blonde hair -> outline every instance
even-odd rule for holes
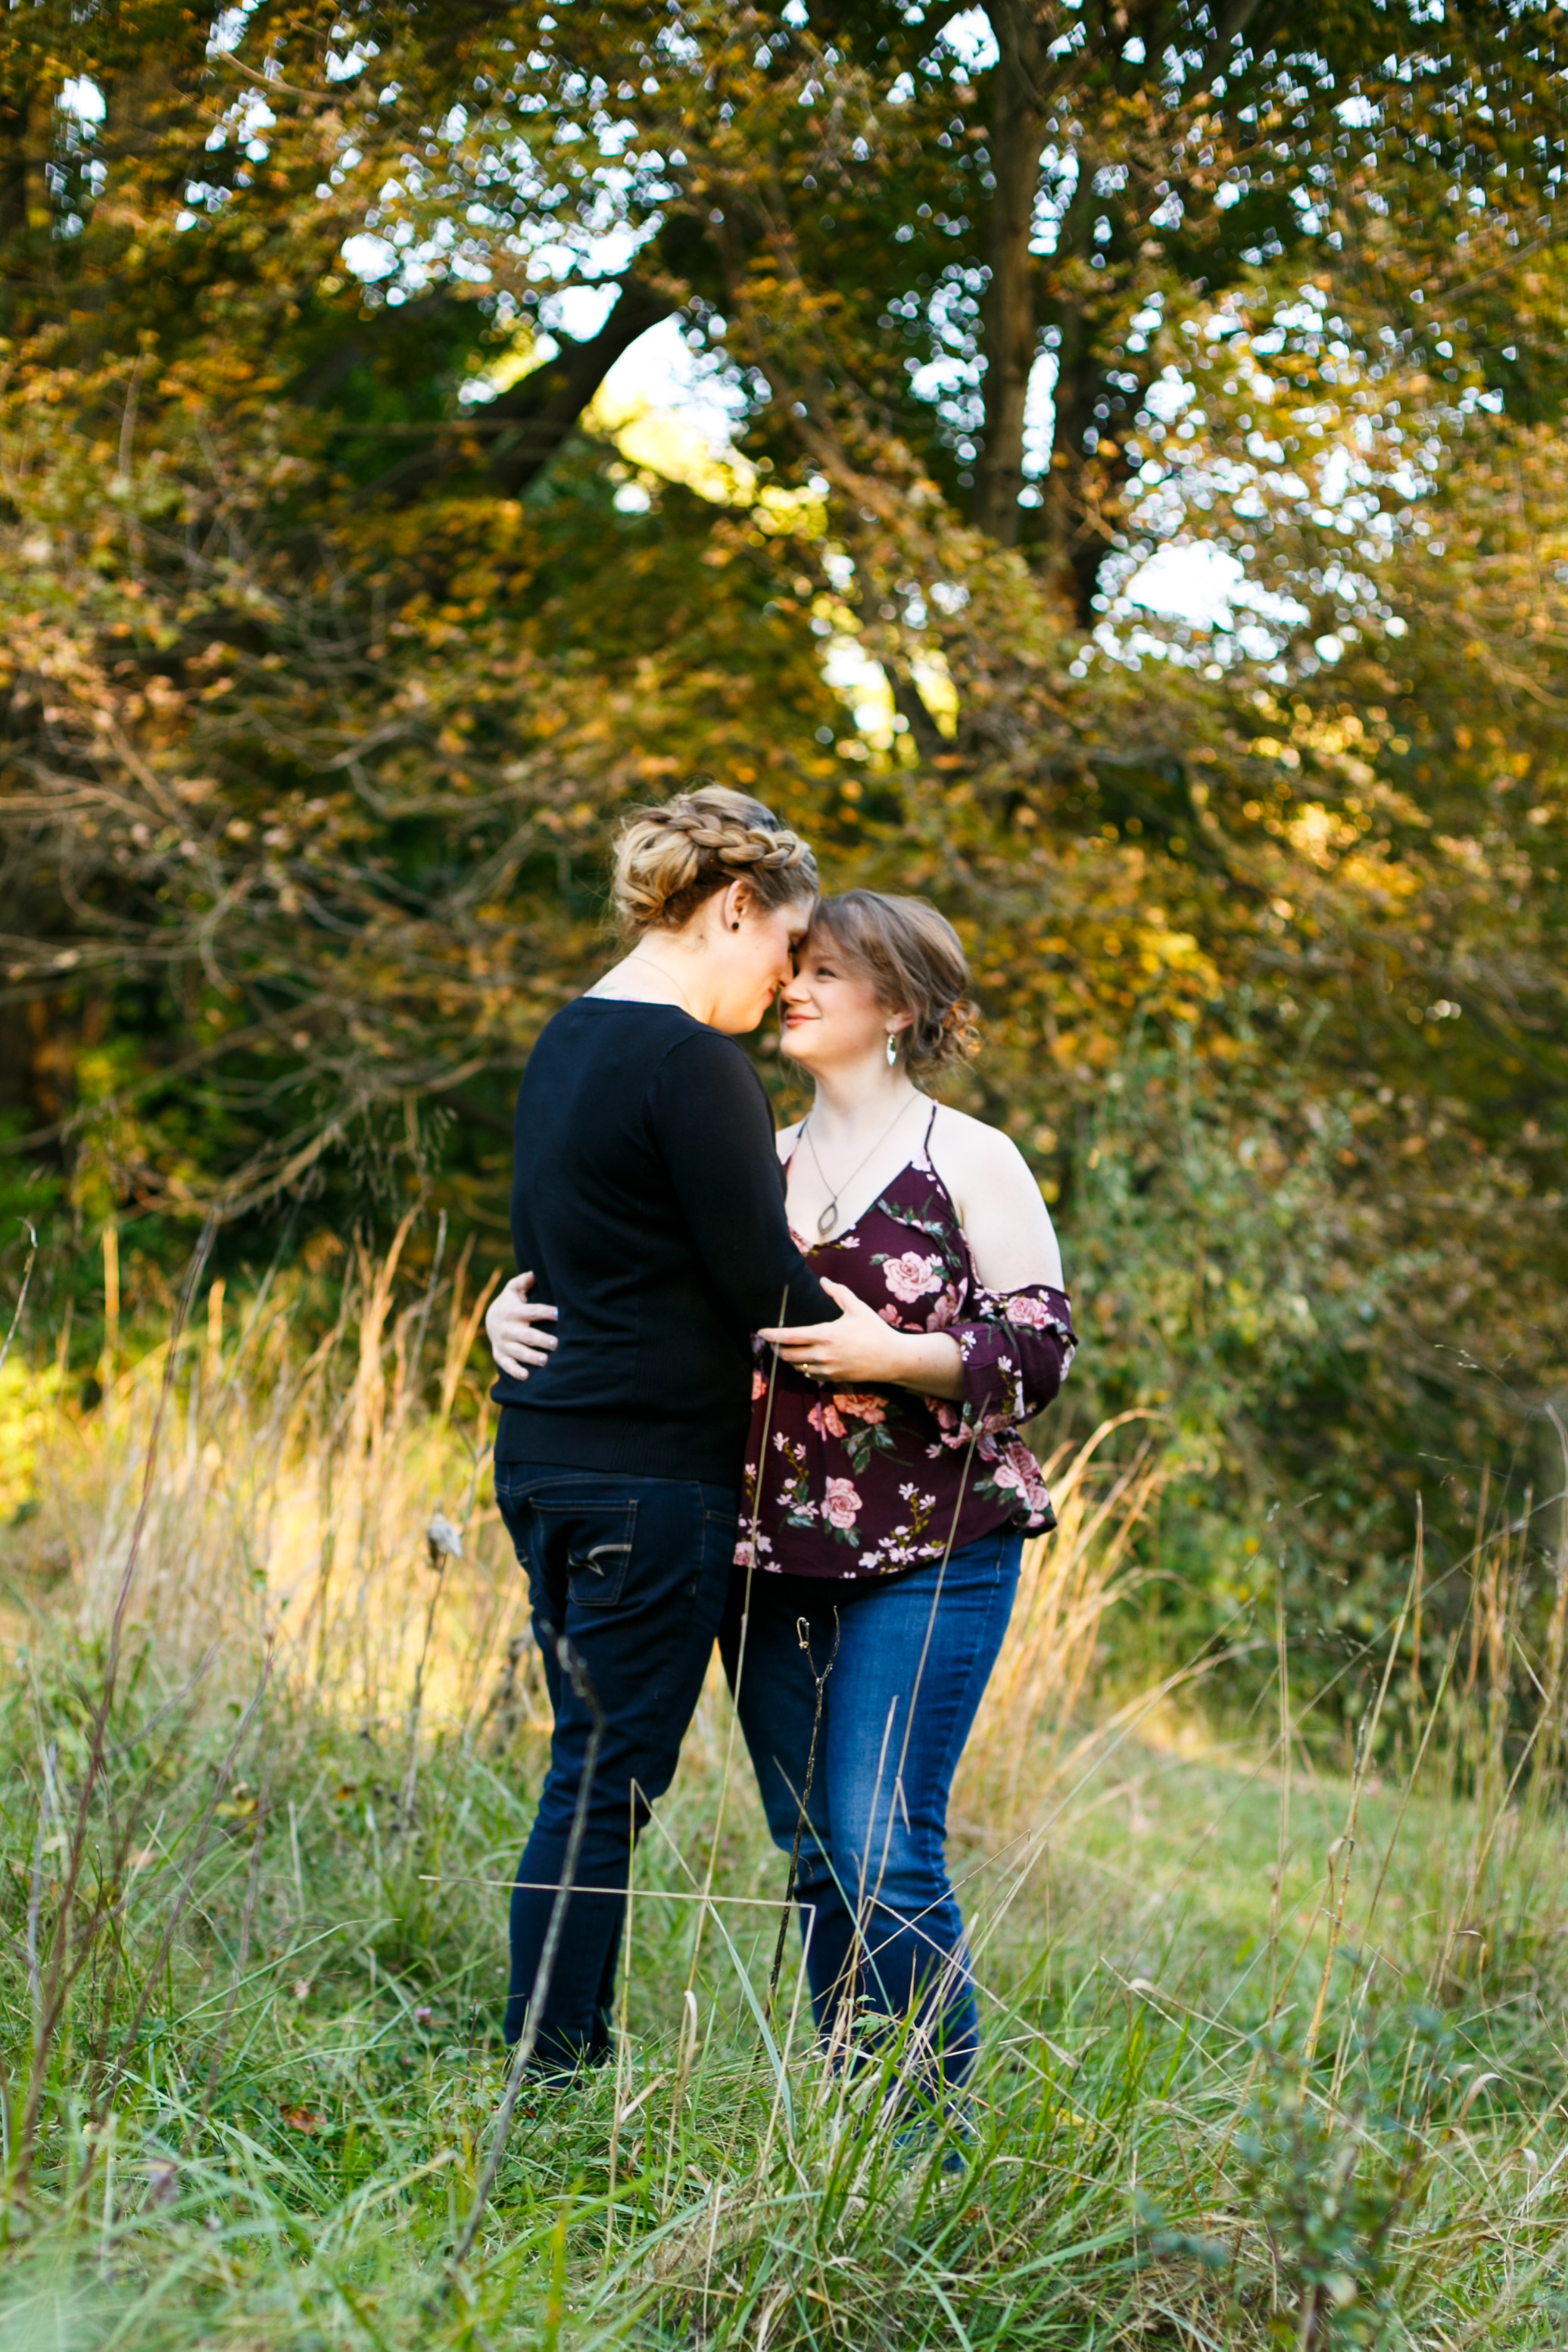
[[[655,929],[680,929],[707,898],[738,880],[749,882],[761,907],[769,908],[814,897],[819,886],[816,864],[808,845],[758,799],[700,777],[665,804],[634,811],[622,828],[614,846],[612,899],[621,929],[635,937]]]
[[[912,1077],[937,1074],[971,1058],[978,1051],[977,1008],[967,999],[968,968],[958,935],[945,917],[925,901],[860,889],[820,900],[812,918],[812,932],[825,932],[873,987],[884,1012],[910,1013],[913,1020],[901,1043],[905,1067]]]

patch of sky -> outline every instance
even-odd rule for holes
[[[619,413],[644,406],[674,414],[698,434],[716,457],[731,451],[735,429],[748,404],[749,390],[721,352],[692,345],[679,318],[672,317],[645,331],[616,361],[606,375],[598,398],[608,412]]]
[[[591,285],[573,284],[542,299],[538,306],[538,320],[547,332],[564,335],[574,342],[591,341],[604,327],[619,296],[619,287],[603,283]]]
[[[1079,163],[1076,154],[1047,145],[1040,158],[1040,176],[1035,195],[1030,250],[1043,257],[1056,253],[1061,225],[1075,192],[1079,175]]]
[[[1351,480],[1353,461],[1350,452],[1342,446],[1336,446],[1328,451],[1319,473],[1318,492],[1321,504],[1327,509],[1337,506],[1343,497]]]
[[[1054,393],[1059,373],[1059,356],[1054,351],[1042,351],[1032,364],[1026,397],[1023,434],[1022,470],[1026,482],[1019,502],[1026,506],[1039,506],[1040,494],[1034,486],[1048,470],[1053,444],[1055,422]]]
[[[56,102],[58,109],[71,118],[86,136],[91,136],[94,127],[104,120],[106,110],[104,93],[97,83],[86,77],[73,77],[66,80]]]
[[[1310,617],[1305,608],[1290,599],[1274,596],[1249,581],[1241,562],[1228,550],[1207,541],[1161,547],[1138,568],[1122,589],[1119,602],[1201,628],[1231,631],[1237,626],[1237,612],[1253,612],[1265,618],[1299,624]]]
[[[349,48],[341,52],[328,50],[324,68],[329,81],[344,81],[357,77],[371,58],[380,54],[380,45],[367,38],[354,41]]]
[[[988,71],[998,63],[999,53],[993,29],[983,7],[968,8],[948,21],[939,36],[938,47],[956,59],[967,71],[976,74]]]
[[[1195,398],[1195,387],[1184,379],[1176,366],[1167,364],[1145,394],[1145,404],[1154,417],[1168,426]]]
[[[242,0],[244,4],[221,10],[214,20],[207,42],[207,56],[231,54],[238,48],[257,0]]]
[[[822,670],[828,684],[848,706],[859,733],[875,738],[904,728],[892,712],[892,696],[882,666],[865,652],[857,637],[845,634],[831,635],[823,649]]]
[[[371,232],[359,232],[345,240],[340,248],[340,259],[355,278],[367,284],[378,284],[397,268],[399,256],[395,245],[387,238]]]

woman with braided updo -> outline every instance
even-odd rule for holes
[[[836,1311],[788,1231],[767,1095],[734,1037],[755,1028],[790,974],[817,894],[810,850],[758,801],[708,782],[632,818],[616,845],[613,898],[631,949],[591,990],[551,1018],[532,1051],[517,1101],[512,1225],[521,1277],[509,1287],[519,1330],[498,1347],[497,1499],[525,1570],[555,1719],[549,1771],[513,1891],[507,2040],[521,2033],[564,1866],[592,1727],[588,1698],[563,1666],[580,1658],[606,1721],[570,1896],[534,2030],[537,2067],[562,2076],[605,2053],[623,1904],[628,1879],[632,1838],[671,1780],[724,1611],[737,1538],[737,1494],[747,1416],[750,1336],[762,1323],[819,1322]]]
[[[775,1842],[792,1853],[814,2011],[823,2034],[838,2042],[854,2019],[904,2020],[914,2045],[904,2074],[926,2092],[964,2080],[975,2060],[978,2022],[964,1927],[945,1865],[946,1817],[952,1778],[1009,1620],[1025,1534],[1054,1524],[1038,1466],[1020,1429],[1058,1391],[1075,1346],[1051,1219],[1025,1162],[1007,1136],[923,1094],[918,1084],[962,1064],[977,1047],[965,957],[953,927],[923,902],[855,891],[818,902],[780,994],[783,1055],[815,1082],[810,1117],[779,1135],[791,1236],[837,1314],[810,1322],[802,1283],[783,1318],[761,1318],[755,1346],[737,1568],[720,1643]],[[533,1313],[522,1276],[493,1304],[487,1325],[499,1361],[525,1345]]]

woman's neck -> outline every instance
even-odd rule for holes
[[[912,1103],[922,1098],[902,1066],[890,1068],[880,1052],[843,1068],[816,1074],[814,1100],[810,1117],[813,1134],[831,1142],[837,1137],[848,1144],[860,1135],[871,1135],[886,1127]]]
[[[685,955],[668,948],[657,955],[639,946],[604,974],[588,993],[626,1001],[672,1004],[689,1013],[694,1019],[711,1024],[718,992],[712,975],[704,973],[701,956]]]

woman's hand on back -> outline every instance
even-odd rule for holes
[[[843,1310],[840,1318],[831,1324],[763,1328],[758,1336],[776,1347],[782,1360],[824,1383],[840,1387],[860,1383],[904,1386],[928,1394],[955,1399],[962,1396],[962,1360],[956,1340],[943,1333],[909,1333],[889,1325],[853,1291],[824,1276],[821,1286]]]
[[[558,1318],[557,1307],[530,1299],[535,1276],[530,1269],[517,1275],[499,1291],[486,1312],[485,1323],[492,1352],[499,1370],[512,1378],[526,1381],[529,1370],[544,1366],[558,1344],[557,1338],[542,1326]]]

